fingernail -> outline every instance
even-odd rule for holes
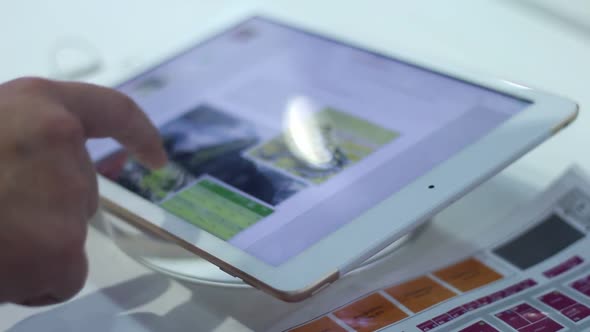
[[[147,167],[153,170],[161,169],[166,166],[168,162],[168,158],[166,153],[163,148],[159,149],[155,149],[151,148],[153,149],[145,150],[140,152],[136,155],[136,159],[141,163]]]

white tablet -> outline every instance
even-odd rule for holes
[[[578,112],[576,103],[503,81],[487,79],[444,66],[372,51],[300,26],[294,26],[266,16],[239,17],[212,36],[118,86],[135,100],[159,128],[171,161],[167,168],[152,173],[136,162],[112,140],[89,141],[88,146],[100,174],[100,192],[106,207],[126,220],[172,240],[249,283],[286,301],[300,301],[328,285],[392,242],[416,228],[430,216],[494,174],[571,122]]]

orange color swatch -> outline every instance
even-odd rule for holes
[[[407,314],[402,311],[378,293],[374,293],[343,308],[335,312],[334,315],[358,332],[370,332],[397,322],[407,317]]]
[[[333,321],[330,317],[322,317],[303,326],[290,330],[290,332],[346,332],[346,330]]]
[[[468,259],[435,272],[434,275],[449,284],[463,292],[466,292],[494,282],[503,278],[503,276],[473,257]]]
[[[450,290],[427,276],[423,276],[396,286],[387,289],[386,292],[403,305],[415,313],[417,313],[439,303],[455,296],[456,294]]]

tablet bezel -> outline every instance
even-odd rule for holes
[[[295,301],[306,298],[388,245],[419,226],[432,215],[524,154],[573,120],[577,114],[577,105],[569,100],[547,94],[505,81],[471,74],[449,65],[436,65],[423,57],[419,60],[414,56],[381,50],[343,37],[333,32],[320,31],[308,22],[276,13],[256,11],[252,8],[239,8],[204,27],[191,46],[253,16],[263,16],[350,45],[387,56],[519,98],[531,101],[531,105],[505,122],[483,138],[470,145],[413,182],[293,258],[276,267],[262,261],[205,231],[200,229],[99,175],[100,196],[107,210],[140,227],[167,238],[219,266],[226,271],[284,300]],[[392,219],[398,221],[397,228],[392,230]]]

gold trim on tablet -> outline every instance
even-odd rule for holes
[[[157,236],[175,243],[181,247],[219,267],[223,271],[231,275],[239,278],[248,284],[273,296],[286,302],[298,302],[308,298],[320,291],[338,279],[340,275],[339,271],[335,271],[329,274],[315,283],[297,291],[289,292],[281,291],[257,279],[251,275],[229,264],[207,252],[153,224],[110,200],[104,197],[101,197],[102,206],[110,213],[128,223]]]
[[[577,103],[575,107],[575,112],[569,117],[560,123],[555,126],[551,131],[553,135],[557,134],[560,131],[566,127],[574,121],[577,117],[579,113],[579,106]]]

